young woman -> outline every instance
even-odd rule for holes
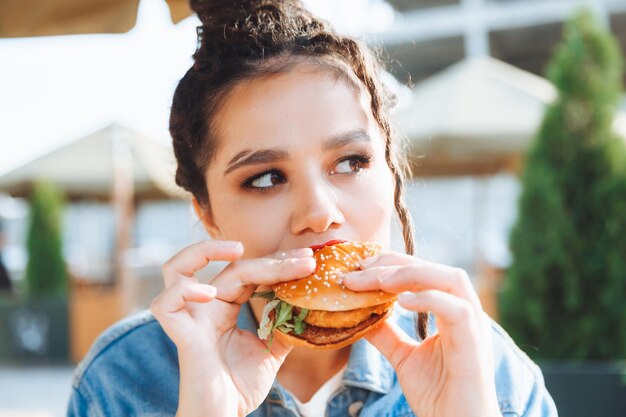
[[[130,318],[107,330],[76,371],[69,415],[80,416],[174,415],[181,416],[452,416],[556,416],[556,412],[539,370],[484,313],[465,271],[415,258],[411,220],[403,200],[402,154],[390,127],[388,112],[393,100],[379,79],[379,65],[365,45],[337,34],[294,1],[233,1],[220,4],[200,0],[191,2],[203,22],[194,64],[178,85],[172,105],[170,129],[178,162],[177,183],[192,193],[195,209],[212,239],[186,247],[164,265],[165,289],[153,302],[150,312]],[[316,269],[310,246],[336,239],[374,242],[389,248],[393,209],[402,224],[406,254],[389,250],[361,266],[361,270],[345,277],[344,284],[355,291],[379,289],[400,294],[397,311],[384,325],[351,346],[326,352],[292,347],[275,338],[269,350],[255,333],[265,301],[251,296],[257,288],[306,276]],[[194,274],[213,260],[232,261],[210,284],[199,283]],[[437,333],[426,336],[424,311],[436,315]],[[413,323],[413,313],[421,313],[417,331]]]

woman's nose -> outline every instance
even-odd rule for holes
[[[295,234],[300,234],[308,230],[317,233],[321,233],[327,230],[334,225],[340,225],[345,222],[345,218],[339,207],[336,194],[332,187],[322,181],[316,182],[311,181],[306,187],[302,187],[295,197],[294,210],[292,216],[292,232]]]

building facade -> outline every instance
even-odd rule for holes
[[[561,39],[564,22],[580,7],[589,7],[617,38],[622,50],[626,56],[626,1],[621,0],[404,0],[386,0],[394,9],[393,25],[383,32],[367,35],[367,39],[376,45],[382,43],[389,59],[392,72],[401,81],[410,80],[415,83],[464,58],[488,55],[538,75],[545,76],[545,69],[555,47]]]

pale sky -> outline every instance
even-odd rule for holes
[[[158,2],[144,3],[135,28],[124,35],[92,35],[5,39],[0,41],[0,114],[2,118],[0,125],[0,174],[51,150],[88,134],[116,121],[165,140],[167,136],[167,112],[175,84],[191,64],[191,57],[195,48],[195,16],[175,26],[167,20],[167,10]]]
[[[195,50],[197,18],[193,16],[176,25],[171,24],[165,2],[150,0],[141,3],[136,27],[126,34],[116,35],[85,35],[8,39],[0,39],[0,175],[52,150],[98,130],[111,123],[117,122],[165,142],[170,141],[167,130],[170,104],[175,86],[192,63],[191,56]],[[309,0],[310,7],[318,14],[334,23],[338,30],[350,33],[383,30],[393,22],[393,10],[381,0],[346,0],[341,2]]]

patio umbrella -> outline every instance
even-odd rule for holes
[[[28,195],[34,183],[42,179],[53,183],[59,187],[70,200],[95,199],[110,201],[115,213],[115,246],[114,263],[116,282],[121,289],[119,293],[122,308],[125,313],[130,312],[135,296],[135,281],[124,261],[124,255],[132,243],[131,231],[135,212],[135,204],[136,200],[157,199],[186,198],[185,193],[174,183],[175,162],[172,150],[165,145],[118,124],[113,124],[96,132],[42,156],[0,177],[0,191],[4,191],[16,196],[24,197]]]
[[[70,200],[89,199],[109,199],[115,183],[116,160],[128,169],[132,183],[134,198],[138,200],[151,199],[183,198],[185,193],[174,183],[175,162],[172,150],[165,145],[118,124],[113,124],[94,133],[63,146],[5,174],[0,177],[0,191],[4,191],[16,197],[28,197],[33,184],[41,179],[55,183]]]
[[[408,140],[410,159],[413,175],[417,177],[432,176],[475,176],[473,181],[476,185],[473,195],[473,235],[477,237],[485,214],[486,176],[502,172],[518,173],[522,165],[523,158],[542,122],[546,107],[556,99],[558,93],[550,81],[489,57],[480,57],[461,61],[415,86],[407,104],[393,115],[396,125]],[[617,112],[614,123],[614,131],[626,139],[626,113]],[[479,257],[478,242],[474,242],[474,247]]]
[[[0,37],[52,36],[57,35],[99,33],[123,33],[129,31],[136,23],[139,0],[2,0],[0,4]],[[192,14],[187,0],[158,0],[166,1],[173,22],[177,23]]]
[[[396,112],[395,119],[400,131],[410,139],[412,159],[416,175],[459,175],[493,173],[502,170],[515,170],[522,155],[541,122],[546,105],[556,98],[556,90],[547,80],[489,57],[463,60],[413,87],[411,103]]]

